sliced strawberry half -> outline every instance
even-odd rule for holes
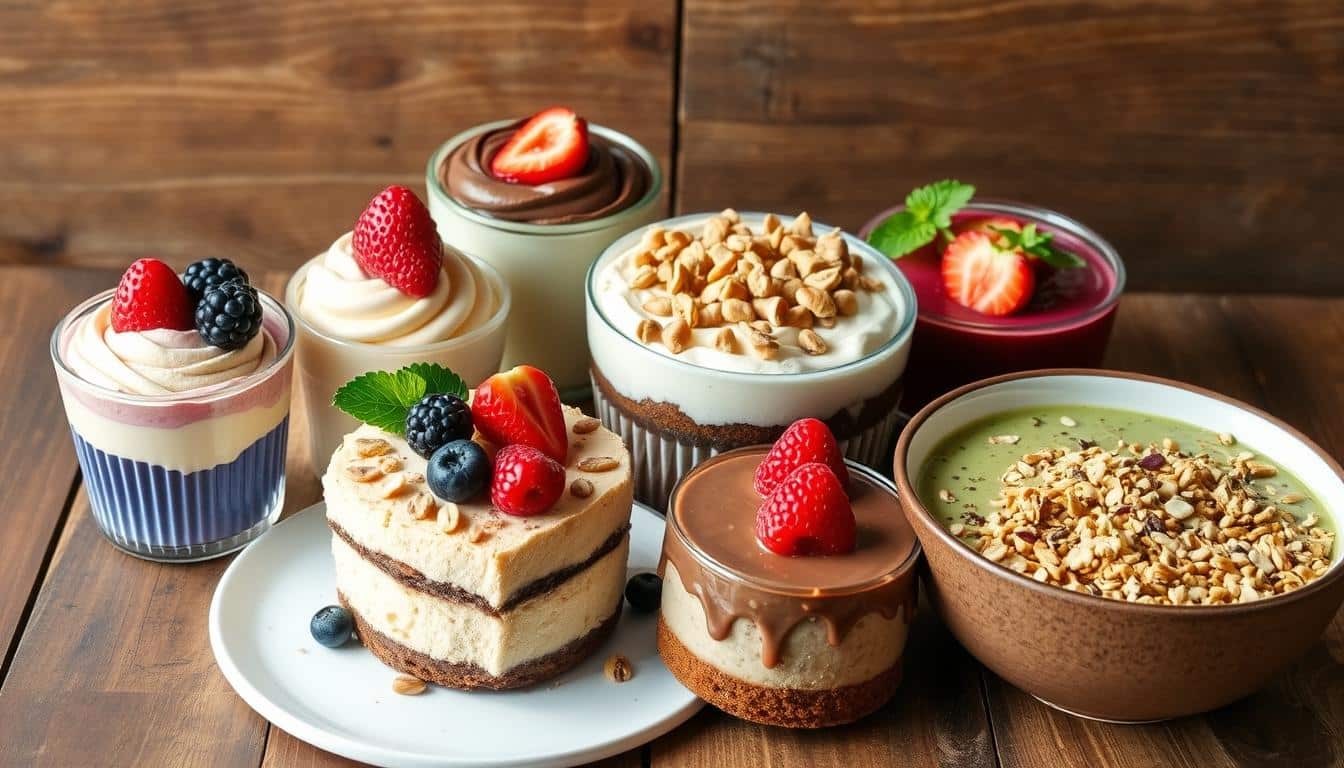
[[[529,118],[491,159],[490,171],[495,177],[508,182],[531,185],[538,185],[576,175],[586,166],[589,154],[588,126],[586,121],[566,107],[552,107]]]
[[[436,227],[426,207],[411,190],[403,186],[393,184],[374,197],[360,216],[353,230],[352,248],[354,259],[367,274],[381,279],[407,296],[422,298],[431,294],[437,286],[442,263],[442,243]]]
[[[510,370],[496,374],[485,380],[475,391],[471,407],[475,428],[488,440],[497,446],[524,445],[537,449],[562,464],[566,462],[568,450],[567,430],[558,392],[552,380],[542,371],[532,366],[520,365]]]
[[[1035,274],[1027,257],[1019,251],[1001,249],[989,235],[982,231],[971,230],[961,233],[946,247],[941,264],[943,283],[948,296],[959,304],[987,315],[998,316],[1010,315],[1022,309],[1030,300],[1035,287]]]
[[[857,526],[850,502],[840,481],[827,465],[819,463],[806,463],[793,470],[766,500],[758,511],[755,528],[758,540],[770,551],[785,556],[838,555],[850,553],[856,547]]]
[[[761,496],[769,496],[792,471],[803,464],[814,462],[822,463],[830,467],[843,486],[848,484],[848,473],[837,441],[825,423],[815,418],[806,418],[793,422],[773,445],[754,473],[754,487]]]
[[[159,329],[190,330],[194,328],[194,309],[187,289],[177,274],[164,262],[151,258],[136,260],[124,273],[117,287],[111,311],[111,324],[114,331],[119,332]]]

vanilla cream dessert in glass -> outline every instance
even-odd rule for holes
[[[899,421],[897,406],[916,313],[915,297],[908,281],[885,256],[853,236],[811,221],[806,214],[784,219],[772,214],[729,211],[676,217],[632,232],[613,243],[591,267],[587,283],[587,321],[594,403],[604,425],[624,438],[636,460],[636,499],[662,510],[674,483],[690,469],[718,452],[773,441],[794,421],[811,416],[825,421],[847,456],[870,466],[884,465]]]
[[[505,120],[481,125],[454,136],[431,155],[426,174],[429,208],[445,242],[497,268],[513,292],[514,306],[504,357],[504,367],[526,362],[549,371],[566,400],[586,398],[588,383],[583,295],[584,277],[591,262],[615,239],[664,215],[658,202],[664,181],[656,158],[633,138],[598,125],[587,126],[588,162],[568,177],[537,184],[508,182],[491,174],[492,160],[527,121]]]
[[[50,350],[92,513],[102,533],[119,548],[138,557],[159,561],[191,561],[216,557],[237,550],[265,532],[280,515],[284,499],[294,328],[286,309],[264,292],[255,291],[252,306],[260,323],[251,325],[253,336],[224,348],[209,343],[185,314],[176,326],[117,328],[116,305],[155,279],[144,277],[142,266],[151,261],[160,283],[144,293],[150,305],[167,289],[180,292],[179,308],[190,314],[186,290],[168,266],[145,258],[132,266],[119,289],[103,291],[75,307],[53,331]]]
[[[352,232],[347,232],[297,271],[288,283],[285,300],[296,320],[300,388],[309,425],[310,458],[315,472],[320,472],[345,435],[357,426],[356,420],[330,406],[334,393],[343,383],[370,370],[395,370],[415,362],[434,362],[454,370],[472,387],[499,369],[511,301],[509,288],[493,268],[448,246],[442,246],[442,263],[431,293],[421,297],[409,295],[366,270],[355,257]]]

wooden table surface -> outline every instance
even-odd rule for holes
[[[230,688],[215,665],[206,634],[207,605],[229,558],[191,565],[158,565],[123,555],[103,539],[89,514],[48,354],[49,333],[61,315],[78,301],[115,282],[113,271],[12,266],[0,282],[0,302],[8,318],[0,335],[0,469],[6,508],[0,558],[0,766],[330,766],[351,764],[298,741],[252,712]],[[1113,726],[1074,719],[1047,708],[978,666],[925,609],[911,635],[903,688],[887,707],[859,724],[817,732],[790,732],[745,724],[708,709],[671,734],[602,765],[627,767],[809,765],[818,768],[899,764],[971,766],[1327,766],[1344,762],[1344,614],[1335,617],[1325,637],[1271,687],[1210,715],[1147,726]],[[1344,355],[1344,299],[1243,295],[1135,294],[1125,297],[1108,359],[1109,366],[1186,379],[1265,408],[1305,431],[1336,456],[1344,452]],[[319,487],[308,470],[302,419],[294,418],[286,511],[301,509],[319,498]],[[274,292],[285,275],[274,271],[260,282]]]

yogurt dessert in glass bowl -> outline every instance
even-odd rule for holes
[[[955,637],[985,665],[1023,690],[1060,709],[1091,718],[1132,722],[1188,715],[1223,706],[1258,689],[1315,643],[1344,600],[1344,573],[1334,527],[1344,503],[1344,469],[1293,428],[1254,408],[1192,385],[1128,373],[1062,369],[1012,374],[971,384],[941,398],[915,415],[896,446],[895,473],[907,514],[920,538],[929,564],[928,596]]]
[[[955,182],[939,182],[914,191],[905,204],[888,209],[865,224],[859,235],[892,257],[913,286],[920,306],[903,408],[911,413],[941,394],[973,381],[1009,372],[1054,367],[1096,367],[1101,365],[1126,277],[1125,268],[1114,248],[1096,232],[1060,213],[1027,204],[970,197],[975,188]]]
[[[568,109],[554,108],[526,120],[504,120],[481,125],[454,136],[430,156],[426,178],[429,206],[444,241],[494,266],[503,276],[514,296],[514,308],[505,350],[504,366],[527,362],[549,371],[567,400],[586,398],[588,384],[584,312],[579,300],[588,266],[615,238],[663,216],[659,202],[663,181],[656,158],[635,140],[612,129],[588,124]]]
[[[789,727],[823,727],[857,720],[880,707],[894,695],[901,679],[904,648],[916,601],[916,571],[921,548],[902,512],[892,484],[872,469],[834,457],[820,464],[795,460],[810,450],[807,439],[785,433],[788,450],[759,445],[723,453],[698,466],[684,477],[672,493],[660,569],[664,579],[658,631],[659,653],[672,673],[697,695],[730,714],[756,722]],[[789,465],[774,474],[775,487],[761,486],[761,464],[782,463]],[[814,435],[826,429],[811,419]]]
[[[899,418],[897,407],[914,324],[915,298],[909,283],[889,260],[859,239],[813,222],[805,213],[787,222],[772,214],[729,211],[681,216],[630,233],[611,245],[593,265],[587,282],[588,328],[594,403],[604,425],[623,436],[635,457],[637,499],[662,510],[674,483],[694,466],[719,451],[774,441],[792,421],[810,416],[826,421],[849,457],[872,466],[883,464]]]
[[[266,531],[279,516],[283,504],[294,329],[290,316],[278,302],[247,284],[246,274],[225,260],[209,259],[192,265],[182,279],[162,262],[144,258],[129,267],[117,289],[103,292],[75,307],[52,332],[51,353],[92,512],[102,532],[119,548],[138,557],[162,561],[191,561],[219,556],[237,550]]]
[[[285,299],[296,320],[299,379],[309,426],[310,457],[318,473],[357,421],[330,406],[335,392],[345,382],[371,370],[396,370],[416,362],[438,363],[457,372],[471,387],[498,371],[511,304],[511,291],[494,268],[442,244],[423,205],[410,190],[393,185],[374,198],[352,231],[342,235],[325,251],[307,262],[289,280]]]

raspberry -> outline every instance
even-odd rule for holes
[[[754,488],[763,496],[768,497],[789,474],[798,467],[808,462],[819,462],[829,466],[843,487],[848,484],[848,473],[837,442],[827,426],[816,418],[806,418],[794,422],[772,446],[766,457],[758,467],[754,476]]]
[[[561,464],[540,451],[529,446],[515,444],[502,448],[495,457],[494,475],[491,486],[491,500],[495,507],[504,513],[517,516],[529,516],[543,513],[550,509],[563,493],[565,486],[565,469]]]
[[[758,511],[756,522],[756,536],[766,548],[777,554],[788,556],[828,555],[846,554],[854,550],[856,539],[856,522],[843,486],[832,470],[823,463],[806,463],[792,471],[775,490]]]

